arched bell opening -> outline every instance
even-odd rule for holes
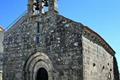
[[[36,15],[45,14],[46,12],[53,11],[58,12],[57,9],[58,11],[57,0],[29,0],[28,4],[29,2],[28,7],[28,11],[30,15]]]

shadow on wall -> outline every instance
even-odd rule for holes
[[[119,72],[117,62],[116,58],[114,56],[114,76],[115,80],[120,80],[119,77]]]

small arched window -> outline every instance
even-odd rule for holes
[[[49,0],[42,0],[42,13],[44,13],[48,11],[49,5]]]

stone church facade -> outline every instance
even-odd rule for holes
[[[102,37],[92,30],[86,26],[80,23],[71,20],[59,14],[57,7],[57,0],[29,0],[28,3],[28,12],[17,21],[10,29],[5,32],[3,44],[4,44],[4,53],[3,72],[4,72],[3,76],[3,80],[115,80],[114,65],[114,60],[115,54],[114,50],[110,47]]]

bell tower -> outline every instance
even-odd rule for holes
[[[38,15],[43,14],[47,12],[58,12],[58,9],[57,0],[28,0],[28,14],[33,15]]]

